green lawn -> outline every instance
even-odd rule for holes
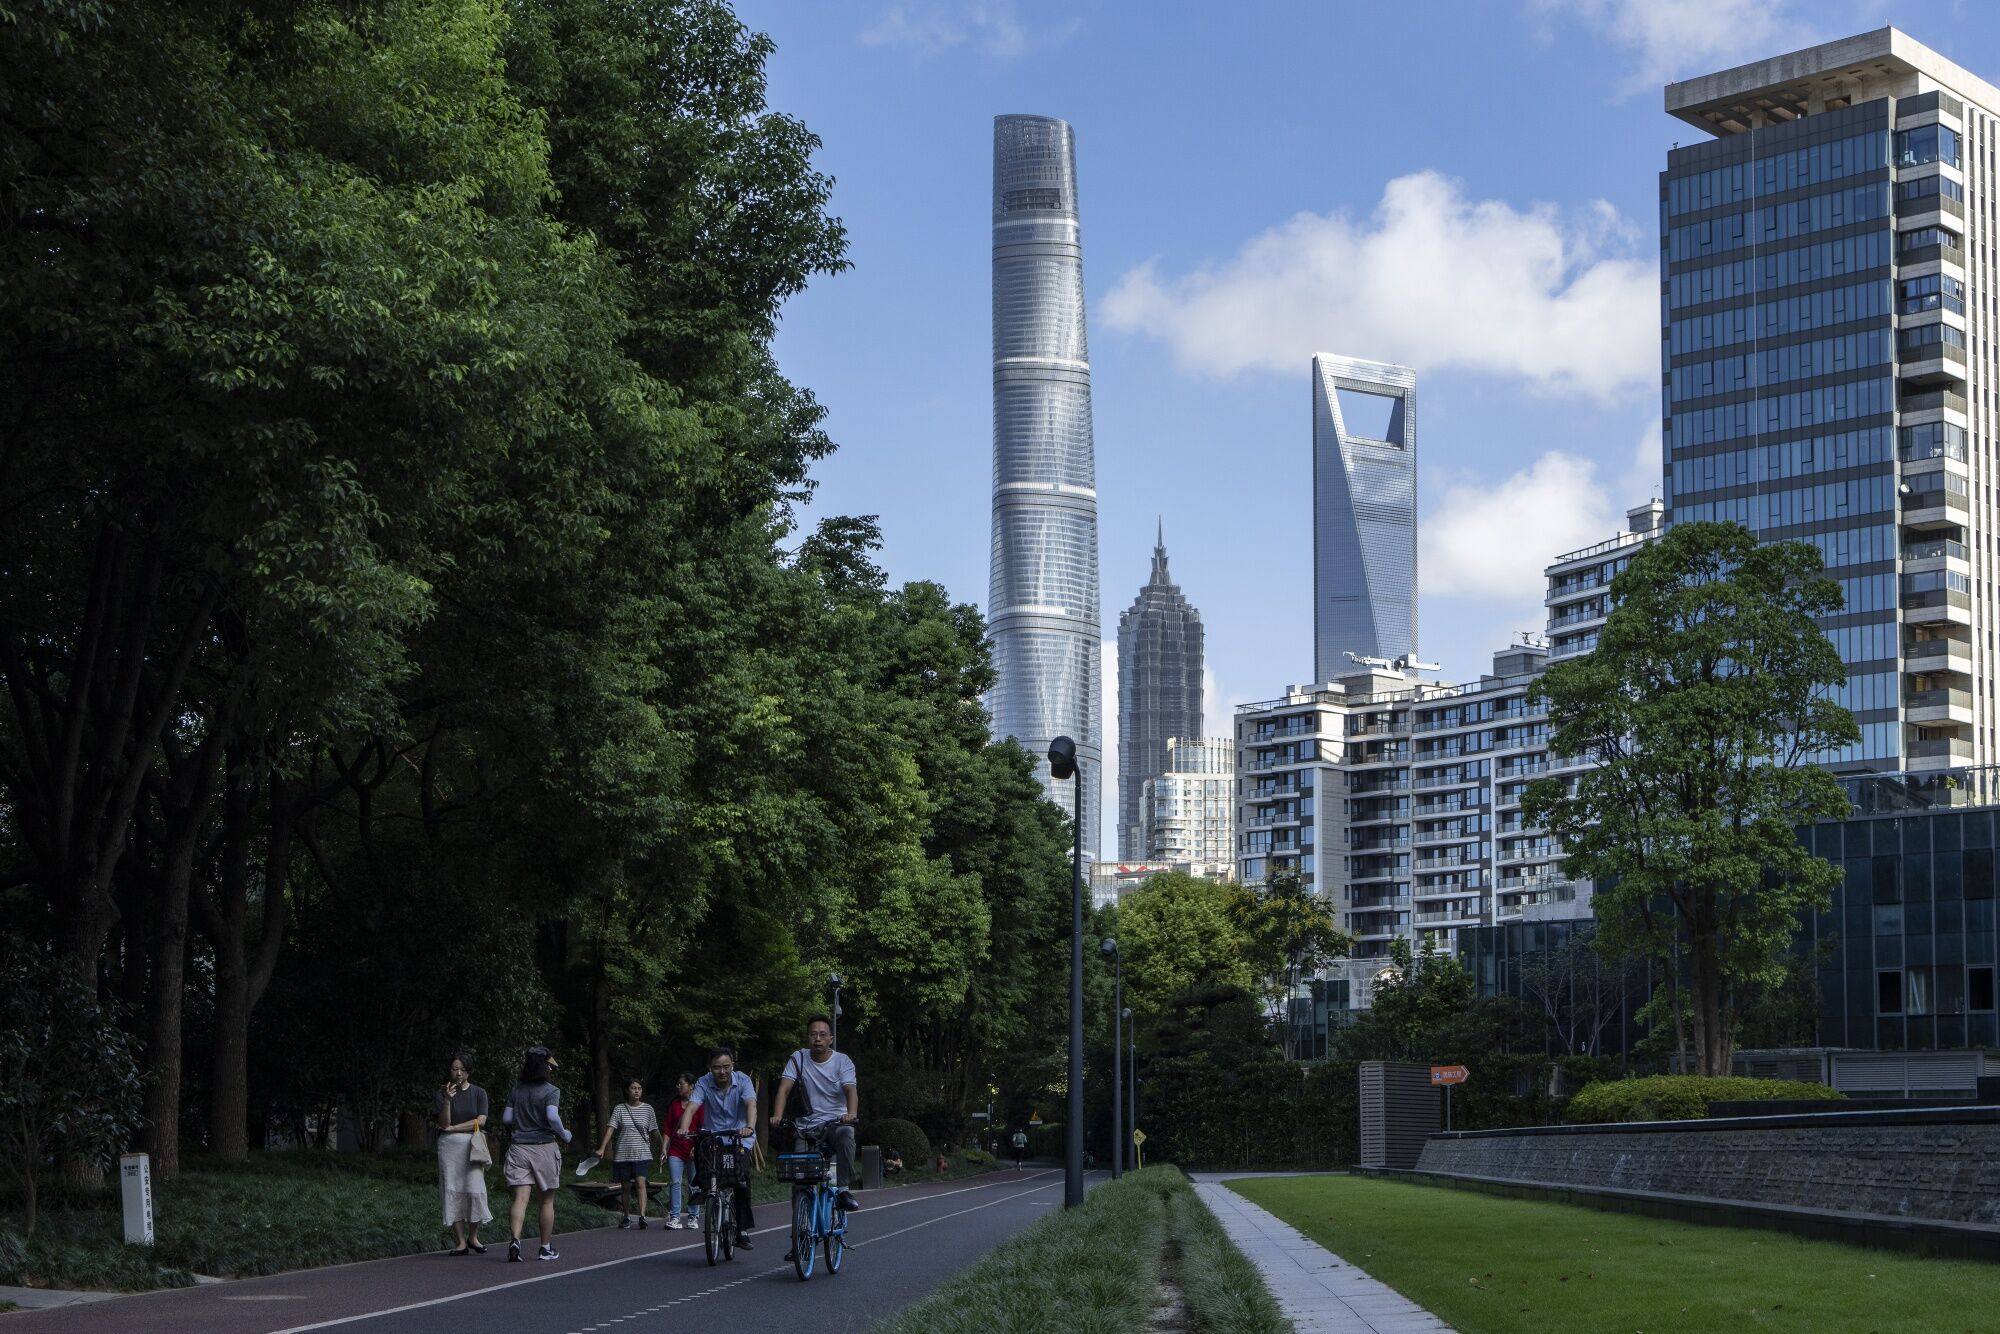
[[[1469,1191],[1345,1176],[1240,1180],[1231,1187],[1435,1313],[1463,1334],[1514,1331],[1530,1334],[1737,1331],[1991,1331],[2000,1319],[2000,1265],[1931,1259],[1801,1239],[1770,1231],[1685,1224],[1558,1204],[1493,1197]]]
[[[1219,1334],[1289,1334],[1290,1329],[1249,1261],[1238,1252],[1176,1167],[1143,1168],[1090,1191],[1082,1208],[1050,1212],[922,1301],[877,1328],[876,1334],[1139,1334],[1155,1328],[1191,1329]],[[1187,1323],[1155,1325],[1163,1278],[1183,1294]]]
[[[156,1244],[151,1250],[123,1245],[116,1177],[97,1196],[65,1199],[54,1189],[45,1194],[37,1234],[24,1250],[14,1243],[22,1222],[16,1201],[0,1196],[0,1285],[130,1290],[190,1285],[194,1275],[239,1277],[444,1248],[452,1235],[441,1225],[434,1153],[428,1150],[394,1150],[381,1155],[262,1151],[234,1168],[196,1160],[175,1181],[155,1183]],[[616,1224],[618,1215],[563,1190],[558,1200],[558,1233]],[[482,1240],[505,1243],[508,1196],[497,1165],[487,1173],[494,1221],[481,1228]],[[754,1200],[782,1199],[789,1191],[767,1169],[753,1180]],[[989,1162],[959,1158],[945,1178],[989,1170]],[[890,1179],[895,1185],[944,1179],[925,1168]],[[664,1186],[655,1193],[650,1211],[658,1218],[666,1197]],[[609,1167],[600,1167],[590,1181],[609,1181]],[[531,1208],[524,1231],[536,1234],[535,1214]]]

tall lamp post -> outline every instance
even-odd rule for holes
[[[1120,1012],[1123,1031],[1120,1038],[1121,1043],[1126,1043],[1127,1060],[1125,1074],[1129,1084],[1129,1096],[1126,1100],[1130,1128],[1120,1126],[1120,1134],[1131,1152],[1134,1166],[1138,1166],[1136,1148],[1131,1142],[1130,1131],[1137,1129],[1138,1115],[1136,1076],[1136,1028],[1131,1007],[1125,1007]]]
[[[837,1046],[841,1013],[840,996],[844,980],[838,972],[830,972],[827,978],[832,990],[831,1032],[834,1041]]]
[[[1122,1011],[1122,961],[1117,941],[1112,937],[1101,942],[1101,950],[1111,960],[1114,970],[1114,995],[1112,1049],[1114,1065],[1113,1074],[1113,1152],[1111,1160],[1112,1178],[1117,1180],[1123,1172],[1123,1128]]]
[[[1071,969],[1065,1183],[1065,1207],[1077,1207],[1083,1202],[1083,935],[1084,927],[1082,849],[1083,776],[1075,742],[1066,735],[1052,739],[1047,754],[1054,780],[1074,780]]]

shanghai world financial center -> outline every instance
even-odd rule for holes
[[[1737,520],[1767,540],[1800,539],[1817,545],[1845,595],[1845,610],[1824,624],[1850,671],[1839,697],[1860,723],[1861,744],[1820,759],[1842,767],[1931,771],[1992,762],[1994,743],[1994,168],[2000,92],[1894,29],[1886,29],[1667,87],[1667,110],[1716,137],[1671,151],[1661,177],[1664,479],[1673,521]]]

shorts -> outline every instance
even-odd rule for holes
[[[613,1163],[612,1173],[613,1181],[624,1182],[645,1179],[651,1175],[650,1170],[654,1162],[649,1158],[634,1160],[618,1160]]]
[[[561,1166],[560,1148],[555,1143],[533,1144],[512,1143],[505,1156],[503,1172],[505,1184],[510,1187],[532,1186],[544,1192],[557,1190],[560,1182]]]

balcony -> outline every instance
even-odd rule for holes
[[[1971,692],[1967,690],[1947,687],[1924,689],[1910,689],[1906,687],[1903,696],[1906,721],[1911,723],[1934,724],[1948,723],[1970,725],[1973,721]]]
[[[1428,857],[1418,856],[1414,863],[1414,869],[1421,872],[1443,870],[1477,864],[1477,859],[1457,851]]]
[[[1352,856],[1357,856],[1407,850],[1411,845],[1410,839],[1406,836],[1394,838],[1352,842],[1347,850]]]
[[[1408,792],[1411,786],[1407,777],[1390,776],[1362,785],[1358,784],[1349,788],[1349,795],[1356,798],[1384,794]]]
[[[1484,782],[1483,777],[1472,777],[1450,774],[1434,774],[1415,780],[1414,787],[1420,790],[1476,786]]]
[[[1929,624],[1946,623],[1969,626],[1972,622],[1969,594],[1950,590],[1932,590],[1919,593],[1904,592],[1901,601],[1903,619],[1910,624]]]
[[[1900,522],[1917,530],[1964,526],[1969,522],[1969,499],[1966,489],[1967,483],[1954,473],[1922,474],[1924,478],[1944,478],[1943,485],[1919,487],[1908,481],[1904,484],[1912,488],[1899,495]]]
[[[1481,831],[1454,828],[1447,830],[1418,831],[1413,840],[1418,847],[1433,846],[1474,841],[1482,836]]]
[[[1904,394],[1899,404],[1899,412],[1906,417],[1933,411],[1954,411],[1962,416],[1967,413],[1968,405],[1965,395],[1956,391],[1945,390],[1929,392]]]
[[[1573,608],[1549,620],[1546,627],[1550,630],[1558,630],[1575,624],[1604,619],[1608,613],[1606,609],[1599,604],[1594,604]]]
[[[1438,910],[1417,911],[1413,916],[1413,921],[1418,924],[1480,924],[1484,919],[1482,909],[1475,899],[1460,907]]]
[[[1905,671],[1930,673],[1947,672],[1969,674],[1973,670],[1971,646],[1967,641],[1946,638],[1907,642],[1904,647]]]
[[[1934,739],[1917,738],[1905,743],[1905,765],[1909,771],[1926,771],[1962,767],[1971,764],[1973,751],[1971,740],[1954,737]]]
[[[1904,544],[1901,553],[1902,559],[1906,566],[1919,562],[1937,562],[1947,559],[1968,560],[1968,552],[1963,543],[1950,539],[1934,539],[1926,541]],[[1923,568],[1932,569],[1941,567],[1934,564]]]

